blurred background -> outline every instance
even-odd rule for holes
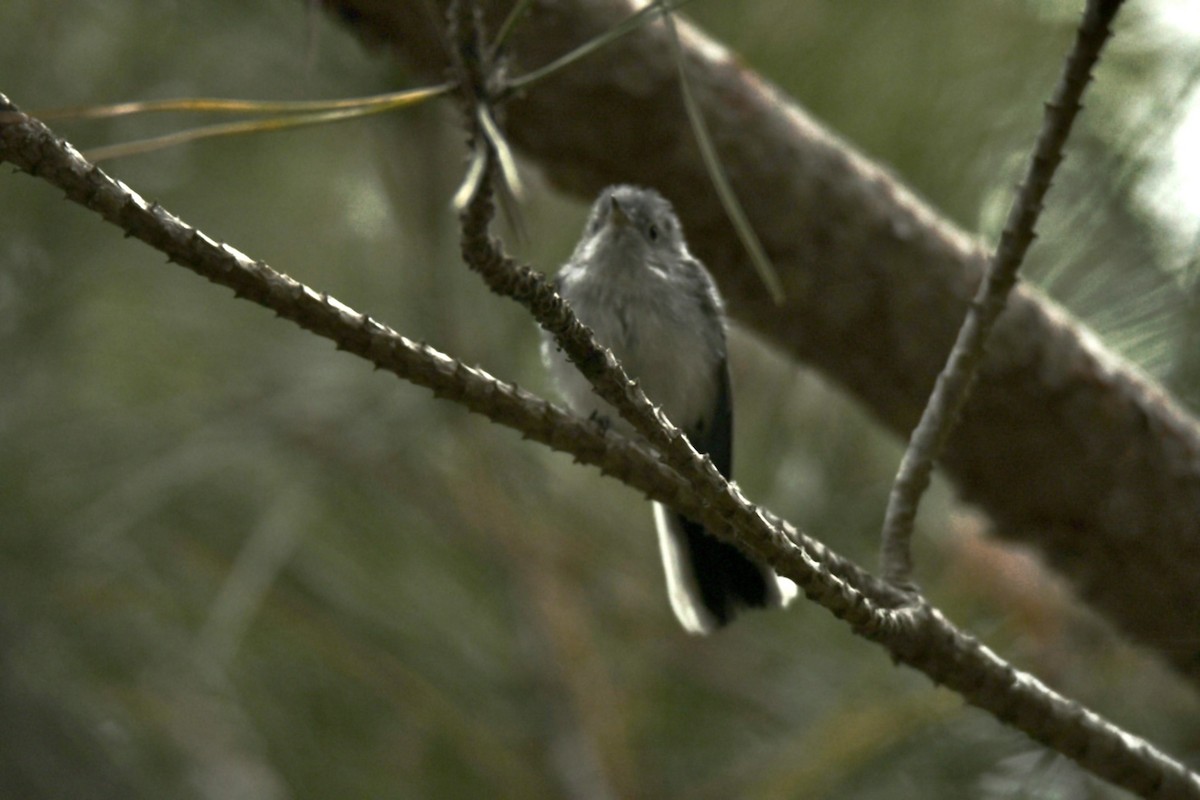
[[[707,640],[684,636],[668,609],[648,505],[634,492],[385,374],[175,266],[35,180],[4,169],[0,192],[0,798],[643,797],[716,798],[1124,798],[855,637],[818,607],[799,601],[787,613],[757,614]],[[536,328],[515,304],[492,297],[458,260],[450,200],[465,161],[451,108],[431,107],[314,130],[218,140],[108,163],[108,172],[210,234],[415,338],[546,395],[552,393],[538,360]],[[889,167],[958,224],[994,241],[1083,3],[1009,0],[756,0],[738,4],[696,0],[687,12],[844,138]],[[1200,230],[1200,25],[1188,0],[1130,3],[1088,101],[1026,274],[1194,410],[1200,405],[1200,316],[1195,311]],[[26,110],[187,96],[301,100],[362,95],[413,85],[401,70],[295,0],[74,2],[8,3],[0,11],[0,89]],[[1014,663],[1195,765],[1200,763],[1200,701],[1165,669],[1110,634],[1030,555],[988,543],[985,522],[940,485],[924,506],[918,577],[935,603]],[[833,386],[734,329],[738,481],[747,494],[868,567],[901,445]],[[531,167],[525,238],[509,246],[541,270],[555,270],[578,238],[586,206],[546,190]],[[134,139],[216,120],[178,116],[55,125],[79,148]]]

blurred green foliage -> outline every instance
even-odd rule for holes
[[[683,636],[668,611],[647,505],[633,492],[381,373],[179,269],[27,176],[0,178],[0,797],[30,798],[627,797],[752,798],[1119,797],[909,670],[904,671],[810,604],[752,617],[705,641]],[[464,161],[452,114],[433,108],[323,129],[220,141],[111,163],[110,172],[212,235],[397,328],[501,376],[547,393],[532,324],[515,305],[494,299],[458,262],[450,199]],[[851,142],[888,164],[956,222],[994,238],[1072,30],[1077,3],[784,0],[709,2],[691,4],[692,15]],[[1163,141],[1190,90],[1196,50],[1183,39],[1163,39],[1135,6],[1102,70],[1035,248],[1030,276],[1193,406],[1200,400],[1194,285],[1177,244],[1196,232],[1167,229],[1153,211],[1151,173],[1171,166]],[[409,85],[397,69],[297,2],[76,2],[7,4],[0,12],[0,89],[26,109],[191,95],[281,99],[362,95]],[[1119,644],[1029,558],[989,546],[979,521],[940,486],[922,521],[920,577],[935,602],[1018,664],[1194,763],[1200,743],[1197,700],[1150,659]],[[843,396],[747,335],[734,334],[739,481],[750,495],[867,565],[900,446]],[[577,239],[583,206],[538,188],[524,211],[529,239],[512,244],[530,262],[552,271]],[[122,141],[209,120],[174,117],[59,126],[77,146]]]

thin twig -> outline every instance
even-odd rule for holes
[[[493,59],[497,56],[504,44],[523,16],[529,12],[533,0],[515,0],[508,14],[500,25],[496,36],[489,47],[489,57]]]
[[[683,6],[692,0],[660,0],[660,2],[645,6],[617,24],[608,29],[602,34],[544,65],[514,78],[508,81],[505,91],[506,95],[524,90],[579,60],[596,52],[622,36],[635,31],[662,11],[669,11]]]
[[[1035,227],[1054,174],[1063,157],[1063,148],[1081,106],[1080,100],[1103,47],[1111,33],[1110,24],[1123,0],[1089,0],[1052,100],[1046,106],[1042,125],[1025,178],[1016,196],[996,250],[966,316],[955,343],[906,450],[890,494],[882,531],[882,571],[885,578],[899,586],[909,586],[912,572],[911,537],[920,500],[929,484],[932,469],[959,417],[983,361],[985,344],[1005,305],[1027,251],[1035,237]]]

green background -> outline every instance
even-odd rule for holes
[[[6,169],[0,179],[0,796],[28,798],[632,797],[751,798],[1122,797],[860,640],[818,607],[799,601],[787,613],[755,614],[707,640],[685,637],[669,612],[647,504],[634,492],[389,376],[175,266],[33,179]],[[218,140],[112,162],[105,169],[195,226],[404,333],[542,394],[552,394],[538,359],[536,328],[515,304],[495,298],[458,262],[451,199],[465,162],[452,108],[431,107],[321,129]],[[1079,4],[970,0],[697,2],[688,13],[840,135],[891,168],[957,224],[994,240],[1070,38]],[[1192,93],[1198,46],[1131,3],[1093,90],[1029,262],[1028,276],[1194,409],[1200,402],[1194,213],[1172,228],[1158,207],[1174,164],[1169,138]],[[414,85],[397,67],[300,2],[132,2],[8,3],[0,12],[0,89],[26,110],[183,96],[300,99],[363,95]],[[939,484],[923,508],[918,578],[936,604],[1016,664],[1193,764],[1200,762],[1200,701],[1149,656],[1123,645],[1028,554],[989,545],[983,520]],[[901,445],[822,378],[782,358],[734,326],[738,481],[747,494],[863,564],[874,565],[877,533]],[[586,205],[545,190],[531,166],[524,237],[508,246],[540,269],[554,271],[578,238]],[[214,120],[190,115],[55,124],[79,148],[139,138]]]

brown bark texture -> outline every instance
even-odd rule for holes
[[[503,123],[509,138],[554,186],[588,199],[606,184],[629,182],[656,187],[676,204],[694,252],[711,268],[738,323],[837,382],[896,434],[906,437],[918,419],[988,258],[976,239],[953,226],[888,173],[830,133],[728,51],[692,26],[680,26],[693,86],[734,189],[781,277],[788,300],[776,307],[757,277],[713,193],[687,121],[666,31],[657,23],[640,29],[522,93],[503,105]],[[1036,547],[1102,617],[1200,684],[1200,584],[1193,571],[1200,562],[1200,428],[1160,387],[1109,351],[1079,323],[1029,287],[1018,286],[988,348],[983,371],[941,462],[961,497],[989,515],[998,536]],[[405,0],[323,0],[367,44],[388,50],[425,81],[443,80],[448,59],[440,3]],[[538,0],[509,40],[511,76],[538,68],[616,24],[635,10],[626,0]],[[511,2],[484,1],[493,31]]]

